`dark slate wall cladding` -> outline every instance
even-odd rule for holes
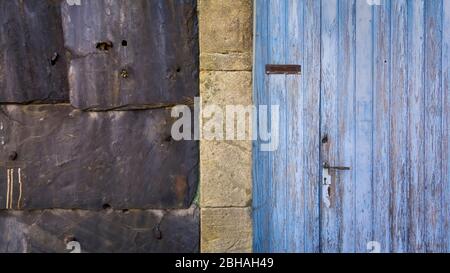
[[[197,37],[196,0],[118,0],[114,1],[98,0],[82,0],[79,6],[62,3],[62,13],[65,44],[71,55],[69,74],[71,104],[81,109],[110,109],[120,107],[132,107],[138,105],[172,104],[183,102],[198,94],[198,39]]]
[[[5,166],[0,170],[0,189],[10,189],[8,193],[0,194],[0,208],[23,209],[67,208],[100,209],[106,204],[115,208],[188,208],[196,191],[197,179],[198,145],[196,141],[172,141],[171,133],[172,120],[169,109],[159,109],[136,111],[83,112],[68,105],[33,105],[23,106],[9,105],[0,107],[0,137],[4,144],[1,159]]]
[[[97,252],[116,252],[120,253],[133,252],[197,252],[199,248],[198,243],[198,213],[196,209],[187,209],[189,210],[159,211],[140,210],[95,212],[91,211],[49,210],[26,212],[18,212],[4,211],[0,212],[0,252],[69,252],[74,250],[67,250],[67,242],[78,242],[82,253]]]
[[[18,1],[0,1],[0,102],[22,103],[33,102],[55,102],[68,101],[69,97],[68,91],[67,68],[60,11],[59,1],[40,1],[30,0]]]
[[[81,5],[70,5],[64,0],[0,0],[0,202],[0,252],[70,252],[66,248],[67,239],[80,242],[82,252],[197,252],[199,248],[199,213],[192,204],[198,183],[198,143],[194,141],[173,142],[170,132],[173,120],[170,116],[170,105],[192,102],[192,98],[198,94],[198,43],[196,0],[81,0]]]

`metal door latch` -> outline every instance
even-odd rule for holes
[[[330,194],[331,186],[331,174],[330,176],[329,171],[327,168],[323,168],[322,171],[322,198],[324,205],[328,208],[330,208],[331,204],[331,200],[330,198],[331,192]]]
[[[323,168],[329,170],[339,170],[341,171],[348,170],[352,169],[350,167],[342,166],[329,166],[329,164],[325,162],[323,165]]]
[[[323,202],[327,208],[331,208],[331,185],[332,181],[331,180],[331,176],[329,172],[329,170],[335,170],[339,171],[350,170],[350,167],[340,166],[330,166],[328,163],[324,162],[322,172],[322,198]]]

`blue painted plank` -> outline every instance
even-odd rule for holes
[[[265,0],[256,6],[255,83],[255,100],[258,104],[280,104],[280,147],[275,153],[254,151],[254,203],[255,251],[336,252],[365,252],[368,240],[380,241],[382,252],[399,252],[448,251],[450,247],[450,197],[449,122],[450,116],[449,61],[450,3],[445,0],[384,0],[380,6],[368,6],[364,0],[287,0],[283,1]],[[320,197],[321,160],[334,165],[348,165],[352,167],[351,172],[332,172],[331,207],[325,207]],[[263,75],[265,63],[302,63],[302,75]],[[319,140],[327,133],[330,141],[323,146]]]
[[[336,111],[335,115],[337,119],[336,128],[337,134],[330,140],[336,143],[336,158],[334,165],[348,166],[352,167],[350,171],[340,171],[334,172],[335,184],[337,191],[336,204],[342,204],[337,207],[337,217],[341,219],[339,228],[340,238],[336,238],[339,242],[339,250],[345,252],[355,252],[356,236],[355,193],[355,155],[356,151],[355,142],[355,96],[356,92],[355,88],[356,50],[356,29],[355,25],[357,12],[355,0],[338,1],[338,12],[339,16],[338,25],[338,54],[335,58],[337,63],[337,73],[335,76],[337,80],[336,99]]]
[[[352,182],[354,198],[349,199],[354,202],[348,206],[353,206],[354,217],[353,223],[355,231],[353,239],[354,247],[353,251],[360,252],[366,252],[368,242],[372,240],[372,186],[373,130],[373,43],[373,6],[367,5],[366,1],[357,0],[356,3],[356,61],[356,70],[353,111],[354,135],[353,133],[355,149],[343,149],[348,153],[353,152],[354,164],[352,164],[354,176]],[[351,228],[344,226],[345,230]],[[343,47],[342,51],[347,50]]]
[[[287,145],[288,143],[286,164],[287,170],[287,193],[286,197],[287,221],[286,230],[288,238],[287,252],[304,252],[305,241],[310,239],[304,237],[305,231],[305,216],[304,218],[305,205],[304,201],[305,195],[305,182],[303,178],[304,157],[301,155],[305,154],[303,141],[305,132],[303,110],[305,103],[305,94],[307,91],[302,88],[303,82],[301,75],[287,75],[286,78],[287,103],[286,107]],[[304,43],[303,38],[304,31],[303,26],[303,1],[293,0],[287,0],[287,29],[286,62],[289,64],[303,64],[303,47]]]
[[[338,85],[337,77],[338,71],[338,64],[337,60],[338,52],[338,0],[330,0],[323,3],[321,7],[322,12],[321,25],[321,41],[322,45],[321,50],[321,129],[322,135],[328,135],[329,141],[322,146],[322,160],[330,165],[339,165],[337,153],[339,133],[338,128],[336,111],[338,94],[337,95]],[[339,214],[342,205],[342,201],[339,187],[340,183],[339,174],[332,173],[330,189],[329,187],[328,191],[330,198],[330,203],[329,207],[322,199],[321,206],[321,252],[339,252],[340,228],[340,223],[342,220]],[[328,193],[322,193],[322,198]]]
[[[407,204],[408,196],[408,187],[407,148],[408,115],[407,100],[408,96],[407,87],[407,44],[407,11],[406,0],[391,1],[391,9],[392,13],[391,20],[391,44],[392,48],[391,79],[391,101],[390,105],[391,109],[390,122],[390,174],[392,201],[390,205],[391,213],[391,230],[392,236],[391,247],[393,252],[406,252],[408,237],[407,230],[408,226],[407,222],[408,216]]]
[[[424,19],[425,0],[416,0],[408,2],[408,13],[407,17],[408,25],[408,108],[408,144],[409,150],[408,161],[409,175],[408,173],[409,187],[409,194],[407,199],[409,203],[409,226],[408,252],[425,252],[425,225],[424,194],[425,190],[424,183],[424,171],[425,121],[424,116],[425,112],[424,105],[425,98],[424,87],[424,60],[425,56],[424,49],[425,28]]]
[[[320,181],[321,169],[319,156],[320,150],[320,93],[321,61],[318,57],[321,53],[321,38],[320,34],[321,26],[321,5],[322,1],[314,0],[304,0],[304,52],[304,60],[302,77],[304,77],[303,86],[304,97],[305,104],[303,110],[303,120],[305,131],[303,136],[304,150],[303,159],[304,164],[303,169],[303,180],[305,184],[304,212],[305,222],[305,226],[304,241],[305,243],[304,252],[320,252],[320,213],[319,209],[320,199]]]
[[[389,140],[390,125],[389,118],[391,116],[390,101],[390,79],[391,45],[390,47],[391,33],[390,25],[391,11],[390,6],[387,1],[383,1],[382,5],[374,7],[374,75],[373,98],[374,112],[373,145],[374,149],[373,160],[373,190],[372,194],[373,198],[373,240],[380,243],[381,252],[391,252],[390,243],[391,238],[390,229],[389,205],[391,197],[389,171],[390,173],[389,151],[390,153]]]
[[[443,3],[443,13],[442,56],[442,87],[444,107],[443,112],[443,161],[443,175],[445,179],[443,181],[444,185],[443,194],[443,206],[444,228],[446,243],[445,247],[447,252],[450,252],[450,1],[444,0]]]
[[[425,197],[426,249],[427,252],[437,252],[445,250],[443,236],[443,217],[448,217],[448,215],[443,216],[441,208],[443,184],[442,173],[442,89],[441,83],[442,73],[442,4],[443,0],[427,0],[425,3],[425,22],[426,26],[425,63],[426,68],[425,79],[425,164]]]
[[[268,76],[269,80],[268,87],[270,91],[270,104],[279,106],[280,111],[279,116],[279,144],[278,149],[272,152],[272,173],[271,186],[273,207],[271,216],[272,230],[277,231],[272,234],[271,239],[273,240],[272,247],[272,252],[283,252],[287,251],[287,220],[286,216],[287,210],[287,184],[286,177],[287,173],[286,162],[287,151],[286,138],[286,75],[273,74]],[[268,27],[270,35],[269,48],[269,60],[271,64],[286,64],[286,38],[287,32],[286,15],[287,1],[270,0],[269,7],[271,14]]]
[[[270,152],[265,152],[260,150],[260,141],[254,141],[253,150],[253,235],[253,247],[255,252],[268,252],[271,248],[269,237],[272,231],[270,228],[271,199],[269,196],[269,190],[271,174],[270,173]],[[255,12],[254,16],[255,20],[254,61],[254,91],[253,96],[256,106],[261,105],[269,105],[269,91],[267,88],[267,81],[264,69],[268,59],[268,0],[259,0],[255,5]]]

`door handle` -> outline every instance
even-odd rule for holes
[[[323,164],[323,168],[325,169],[332,170],[344,171],[347,170],[351,170],[351,168],[350,167],[342,166],[331,166],[327,163],[326,162]]]
[[[330,208],[331,206],[331,186],[332,182],[331,180],[332,178],[329,172],[329,170],[334,170],[341,171],[350,170],[350,167],[344,166],[331,166],[326,162],[323,163],[322,178],[322,199],[325,206],[325,207]]]

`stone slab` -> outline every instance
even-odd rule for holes
[[[171,137],[171,128],[173,120],[170,115],[170,109],[160,109],[133,111],[85,112],[67,105],[30,105],[26,106],[8,105],[0,107],[0,209],[43,209],[52,208],[75,209],[101,209],[104,205],[116,208],[188,208],[196,192],[198,180],[198,143],[194,141],[174,141]]]
[[[69,91],[67,73],[66,51],[64,47],[64,40],[62,27],[59,1],[46,1],[25,0],[21,1],[0,1],[0,103],[56,102],[67,102],[69,98]]]
[[[0,253],[68,253],[74,251],[73,244],[78,244],[81,253],[121,253],[140,252],[144,253],[155,252],[198,252],[199,245],[199,221],[198,210],[194,208],[184,210],[177,210],[163,211],[155,210],[103,211],[65,210],[19,211],[0,211]]]
[[[62,19],[66,46],[71,54],[69,73],[70,95],[71,104],[78,108],[99,110],[123,108],[131,108],[142,105],[162,105],[182,103],[198,95],[198,38],[196,4],[196,0],[120,0],[116,1],[100,0],[82,0],[80,5],[62,4]]]

